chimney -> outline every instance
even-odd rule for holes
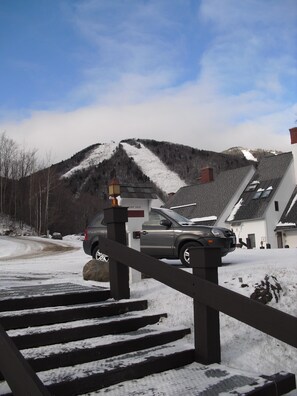
[[[213,172],[213,168],[207,167],[202,169],[201,170],[199,180],[200,183],[202,184],[212,182],[214,179]]]
[[[295,181],[297,185],[297,127],[295,127],[290,129],[289,128],[291,138],[292,150],[294,164],[295,176]]]

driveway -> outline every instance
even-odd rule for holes
[[[46,256],[54,254],[67,252],[79,249],[66,242],[58,240],[46,239],[35,237],[25,236],[27,237],[20,237],[0,236],[0,260],[5,261],[12,260],[18,258],[26,259],[39,257]]]

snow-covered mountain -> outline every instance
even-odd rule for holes
[[[136,139],[128,139],[118,143],[113,142],[96,144],[81,151],[71,158],[56,165],[57,172],[63,180],[70,185],[73,193],[90,192],[101,196],[105,194],[108,183],[113,176],[117,176],[122,184],[150,184],[154,185],[159,194],[164,198],[170,193],[176,192],[180,187],[198,182],[199,173],[202,168],[208,166],[214,168],[214,175],[224,170],[231,169],[252,164],[256,165],[257,161],[264,156],[271,155],[277,153],[261,150],[251,150],[240,147],[234,147],[222,153],[196,149],[191,147],[167,142],[159,142],[154,140]]]
[[[175,192],[180,188],[186,185],[186,182],[181,179],[177,173],[172,171],[151,151],[141,143],[137,145],[130,144],[126,142],[121,142],[121,147],[130,159],[132,159],[142,172],[159,188],[166,193]],[[115,142],[109,143],[101,144],[90,151],[81,162],[62,175],[63,178],[69,178],[79,172],[90,170],[94,167],[98,167],[103,161],[108,160],[114,155],[118,146]]]
[[[170,193],[174,193],[182,186],[199,183],[201,169],[211,166],[215,178],[222,171],[246,166],[251,164],[257,167],[257,155],[252,151],[244,149],[231,150],[226,153],[219,153],[211,151],[201,150],[188,146],[161,141],[142,139],[128,139],[118,143],[112,142],[95,144],[84,149],[67,159],[17,181],[6,180],[7,188],[4,213],[8,214],[19,220],[21,224],[26,223],[36,228],[39,233],[44,233],[48,230],[61,232],[65,234],[81,232],[97,212],[109,205],[108,188],[111,179],[116,176],[119,180],[121,185],[137,185],[152,186],[160,198],[165,202]],[[11,197],[13,191],[18,191],[17,197],[22,197],[17,202],[18,206],[12,205]],[[272,155],[262,150],[261,155]]]
[[[247,160],[257,162],[262,158],[269,155],[276,155],[281,153],[280,151],[272,150],[266,150],[258,148],[259,149],[251,149],[245,148],[238,146],[239,147],[234,147],[230,148],[227,150],[223,151],[223,153],[234,155],[244,156]]]

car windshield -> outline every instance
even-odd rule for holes
[[[174,211],[173,210],[167,209],[162,208],[162,211],[166,214],[172,219],[181,225],[193,225],[194,223],[189,219],[181,215]]]
[[[91,222],[90,225],[92,227],[97,227],[101,225],[106,225],[104,219],[104,214],[105,213],[101,212],[96,215],[95,216]]]

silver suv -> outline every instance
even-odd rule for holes
[[[148,221],[143,223],[140,240],[141,252],[156,258],[179,259],[185,266],[189,266],[190,260],[189,249],[193,247],[209,246],[221,248],[222,257],[235,250],[236,242],[235,234],[230,230],[226,228],[205,226],[197,224],[190,220],[169,209],[161,208],[153,208],[150,212]],[[101,212],[94,219],[90,225],[85,231],[85,237],[83,242],[83,246],[85,253],[97,259],[107,261],[108,257],[101,254],[98,242],[98,235],[106,236],[106,226],[104,223],[104,216]]]

